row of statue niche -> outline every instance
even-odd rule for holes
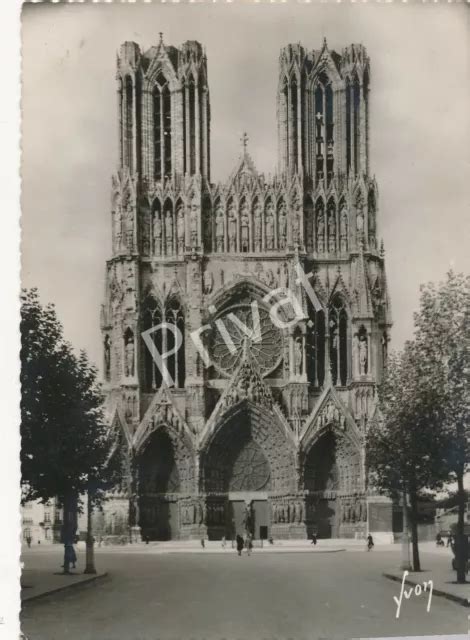
[[[162,216],[158,210],[154,212],[152,224],[153,248],[153,252],[155,256],[166,255],[183,255],[185,248],[186,222],[185,217],[184,208],[181,204],[177,207],[176,214],[176,222],[171,210],[167,209]],[[190,208],[189,225],[191,246],[197,246],[198,242],[198,208],[196,204],[192,204]],[[176,235],[175,232],[175,223],[176,225]]]
[[[254,205],[252,213],[252,225],[250,219],[250,207],[244,200],[237,217],[236,206],[232,201],[228,206],[226,219],[223,206],[220,202],[216,205],[215,214],[215,248],[218,253],[226,251],[235,252],[239,251],[244,252],[254,251],[259,252],[264,248],[268,250],[285,249],[287,245],[287,209],[285,203],[281,202],[278,208],[277,223],[277,235],[276,231],[276,216],[274,204],[270,201],[268,202],[263,217],[263,210],[258,200]],[[298,243],[300,239],[300,219],[298,209],[298,202],[294,202],[291,216],[292,224],[292,238],[294,243]],[[227,242],[224,236],[227,231]]]
[[[341,504],[341,522],[346,523],[365,522],[367,519],[367,510],[366,505],[363,501],[358,501],[353,504]]]
[[[272,506],[272,513],[273,523],[303,523],[304,507],[302,501],[291,501],[284,503],[274,503]]]
[[[182,524],[187,525],[196,524],[201,525],[205,523],[206,519],[206,507],[200,502],[196,502],[194,503],[186,504],[181,507],[181,516]]]
[[[320,254],[327,252],[332,253],[336,252],[337,242],[337,226],[335,205],[331,203],[328,204],[326,219],[324,213],[323,204],[317,208],[316,228],[317,250]],[[347,207],[344,203],[340,209],[339,218],[339,250],[343,253],[347,252],[349,247],[349,215]],[[363,242],[364,238],[364,217],[362,201],[359,200],[356,206],[356,234],[357,240]],[[376,243],[375,212],[371,211],[369,217],[368,229],[369,235],[369,244],[375,249]]]

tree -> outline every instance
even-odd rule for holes
[[[367,458],[373,484],[396,500],[400,496],[409,495],[412,545],[413,571],[420,571],[418,540],[418,497],[423,490],[441,486],[446,473],[441,456],[442,449],[445,445],[444,435],[435,428],[435,404],[416,374],[416,366],[418,355],[415,344],[409,341],[401,354],[390,354],[383,380],[378,389],[379,404],[377,417],[370,427],[367,439]]]
[[[428,284],[421,288],[420,310],[415,315],[415,342],[420,355],[419,375],[423,386],[439,408],[435,415],[439,423],[435,425],[446,437],[446,446],[441,452],[451,481],[457,482],[458,517],[456,543],[457,582],[465,582],[465,567],[468,553],[464,528],[466,493],[464,489],[464,475],[468,468],[470,457],[470,277],[450,271],[447,275],[446,280],[438,285]]]
[[[106,490],[116,482],[116,466],[110,462],[108,432],[103,415],[102,396],[97,379],[97,370],[89,361],[85,352],[75,355],[70,344],[65,341],[62,328],[52,304],[44,307],[40,304],[37,289],[21,292],[21,385],[22,389],[21,410],[21,437],[22,501],[38,499],[45,501],[55,497],[63,507],[63,541],[72,542],[76,532],[76,514],[80,504],[80,496],[92,489],[94,503],[103,500]]]

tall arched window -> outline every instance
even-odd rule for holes
[[[128,166],[131,172],[133,171],[133,129],[134,107],[134,101],[133,96],[134,96],[132,79],[130,76],[126,76],[125,81],[125,93],[123,121],[124,135],[123,145],[124,149],[124,164]]]
[[[162,376],[161,371],[144,341],[142,339],[142,344],[144,368],[144,387],[146,392],[150,392],[154,391],[161,386],[162,380]],[[161,324],[163,316],[161,307],[157,300],[152,296],[148,296],[144,303],[143,308],[142,324],[144,332]],[[162,335],[162,330],[159,329],[150,335],[155,345],[157,352],[161,354],[163,352]]]
[[[360,167],[360,92],[360,85],[357,76],[354,80],[353,95],[354,121],[354,165],[355,173],[358,174]]]
[[[144,302],[142,322],[143,330],[155,329],[150,335],[158,353],[162,356],[161,366],[158,365],[144,341],[142,341],[143,357],[145,372],[145,382],[144,387],[147,392],[153,391],[160,387],[163,379],[162,370],[165,367],[173,381],[175,387],[183,389],[185,381],[185,329],[184,316],[180,302],[174,297],[169,299],[163,308],[153,296],[148,296]],[[180,346],[175,350],[175,344]]]
[[[195,130],[196,124],[196,110],[195,87],[194,79],[191,78],[189,85],[189,140],[190,144],[189,155],[189,164],[190,174],[193,175],[196,171],[196,134]]]
[[[290,105],[290,118],[292,123],[291,136],[291,164],[292,170],[298,170],[298,112],[297,114],[298,106],[298,86],[295,78],[291,82],[290,98],[291,96]]]
[[[348,377],[348,316],[343,298],[337,294],[329,307],[329,325],[330,347],[330,362],[332,381],[333,385],[338,386],[346,386]]]
[[[325,89],[326,124],[326,154],[327,176],[327,184],[330,184],[334,173],[334,136],[333,107],[333,92],[330,84],[328,84]]]
[[[166,351],[171,352],[179,344],[176,352],[169,355],[165,362],[169,373],[174,382],[175,387],[180,388],[184,388],[185,376],[185,355],[184,316],[179,302],[176,298],[172,298],[165,304],[165,316],[166,322],[173,328],[167,328],[164,332],[163,338],[166,343]]]
[[[316,142],[315,156],[316,176],[317,180],[323,179],[324,151],[324,97],[322,85],[318,85],[315,90],[315,144]]]
[[[171,159],[171,93],[165,78],[163,76],[159,76],[153,91],[153,113],[154,135],[154,178],[158,180],[171,175],[172,166]]]
[[[351,87],[350,82],[348,77],[346,80],[346,158],[347,172],[349,173],[351,166],[352,159],[351,148],[352,139],[351,122]]]
[[[326,176],[328,183],[332,179],[334,168],[334,109],[333,92],[329,78],[323,71],[318,77],[316,81],[314,93],[314,99],[315,111],[314,115],[315,123],[315,138],[316,174],[317,180],[321,180]]]
[[[283,148],[284,163],[284,167],[287,167],[289,162],[289,134],[290,136],[288,113],[288,88],[287,79],[284,77],[280,98],[280,123],[284,137],[281,141],[281,148]]]
[[[325,378],[325,318],[323,310],[317,311],[314,308],[309,298],[307,301],[309,320],[307,324],[306,347],[306,366],[308,381],[316,387],[323,386]]]

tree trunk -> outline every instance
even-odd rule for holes
[[[96,570],[94,560],[94,540],[92,528],[92,516],[93,506],[91,492],[89,488],[87,495],[87,527],[86,550],[86,566],[84,572],[86,574],[96,574]]]
[[[417,524],[418,520],[418,502],[416,492],[414,489],[410,489],[411,523],[412,545],[412,549],[413,571],[421,571],[419,554],[418,539],[418,528]]]
[[[411,571],[410,554],[409,543],[408,520],[408,516],[407,497],[406,488],[404,488],[402,496],[403,504],[402,512],[403,514],[403,521],[402,544],[402,560],[401,569]]]
[[[468,552],[468,542],[464,530],[464,522],[466,498],[466,493],[464,489],[463,478],[463,470],[457,474],[458,492],[457,491],[458,508],[458,518],[455,545],[455,552],[457,572],[457,583],[466,583],[466,568]]]
[[[63,512],[62,535],[62,542],[64,545],[64,564],[63,562],[64,573],[70,573],[70,554],[66,548],[74,544],[77,528],[77,518],[78,498],[75,492],[69,492],[63,496]]]

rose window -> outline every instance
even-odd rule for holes
[[[230,317],[233,314],[244,325],[249,329],[253,330],[253,317],[251,305],[246,304],[232,307],[223,312],[218,319],[222,320],[226,330],[236,350],[231,349],[215,324],[212,327],[210,350],[212,362],[218,371],[224,374],[231,374],[239,362],[243,352],[244,343],[248,336]],[[282,331],[272,323],[268,310],[258,306],[260,334],[261,339],[258,343],[248,337],[250,351],[257,363],[263,376],[271,372],[279,365],[282,358],[283,346]]]
[[[232,472],[230,480],[230,491],[258,491],[267,488],[270,478],[270,473],[269,464],[261,449],[255,442],[252,441],[247,443],[239,453],[233,464]]]

